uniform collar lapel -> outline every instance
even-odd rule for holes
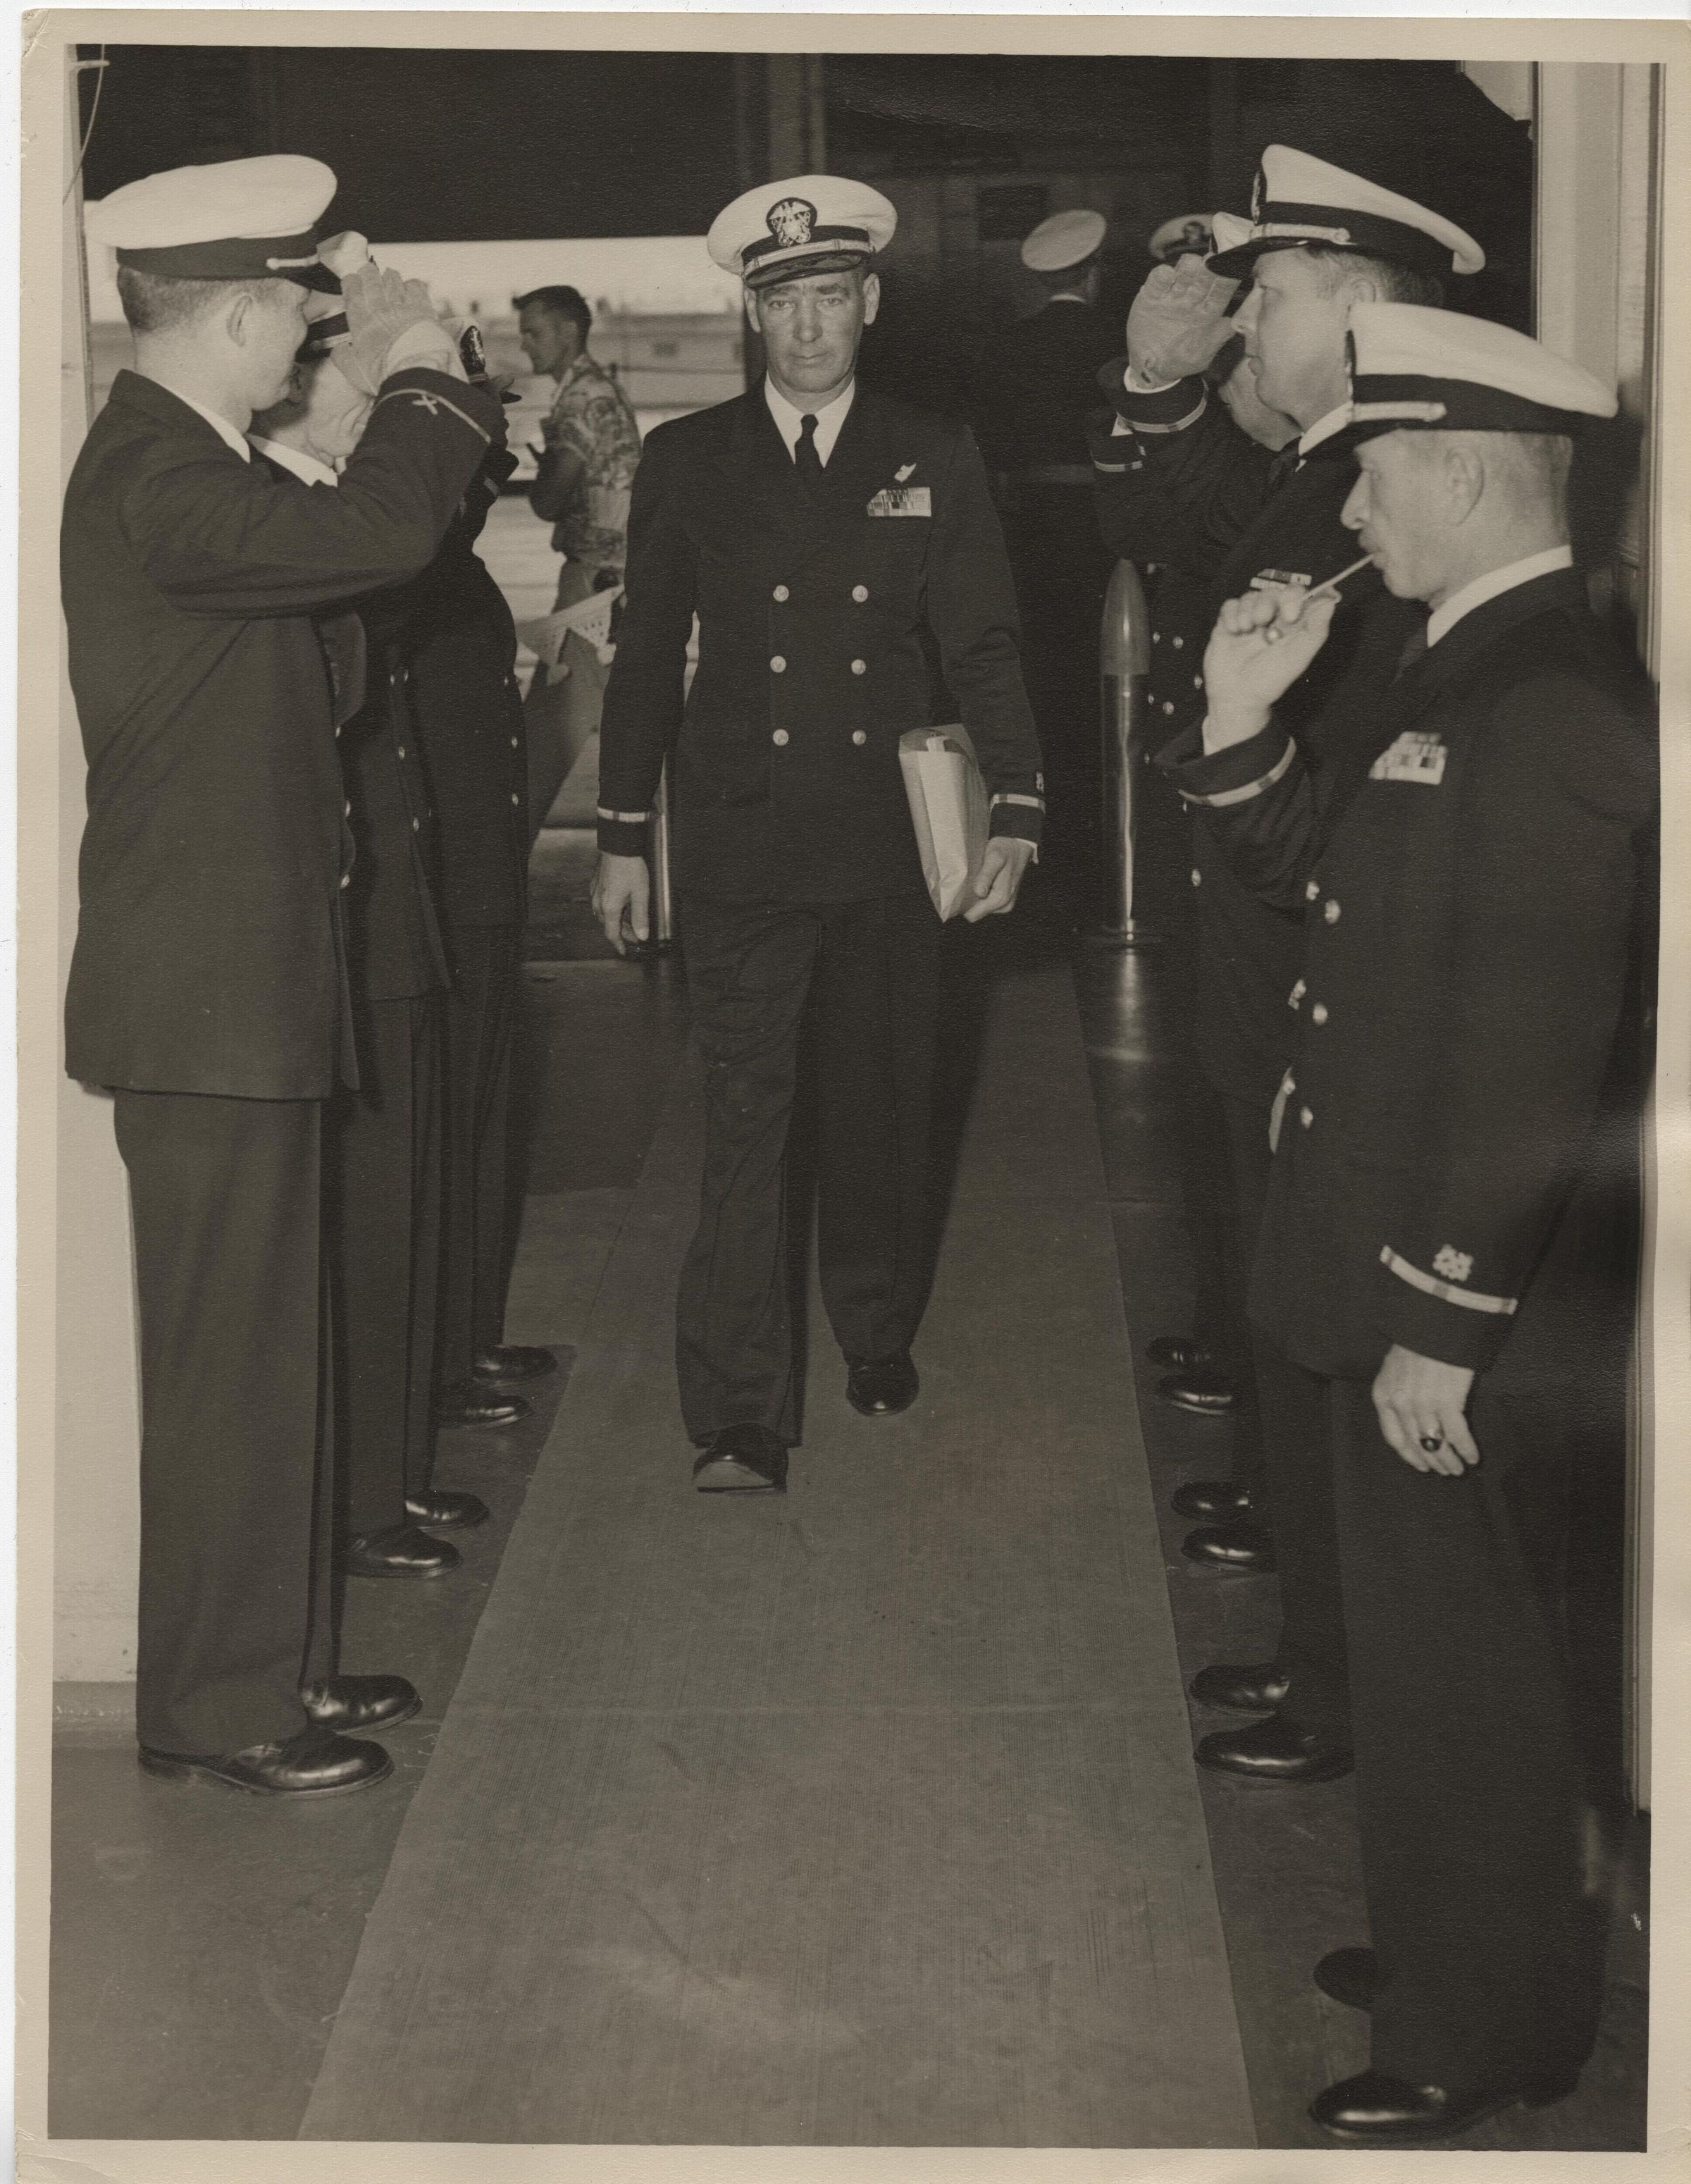
[[[1580,609],[1587,604],[1584,578],[1577,569],[1559,569],[1529,581],[1484,602],[1460,618],[1419,661],[1410,679],[1435,689],[1443,688],[1460,678],[1480,656],[1510,631],[1546,612],[1556,610]]]

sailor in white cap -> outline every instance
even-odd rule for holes
[[[1648,897],[1657,785],[1651,698],[1640,673],[1594,618],[1570,546],[1566,485],[1574,443],[1616,409],[1613,387],[1513,330],[1438,309],[1373,303],[1354,314],[1352,400],[1322,456],[1349,484],[1343,521],[1395,593],[1432,610],[1403,664],[1356,680],[1312,733],[1329,764],[1313,772],[1282,716],[1283,696],[1337,627],[1332,599],[1247,593],[1226,605],[1207,655],[1208,716],[1176,770],[1245,877],[1282,916],[1301,910],[1308,933],[1252,1309],[1283,1351],[1321,1384],[1330,1408],[1363,1864],[1373,1948],[1338,1951],[1316,1973],[1326,1991],[1372,2010],[1370,2070],[1321,2093],[1314,2116],[1347,2142],[1405,2147],[1449,2136],[1520,2100],[1538,2106],[1568,2091],[1591,2048],[1598,2001],[1581,1858],[1583,1771],[1561,1626],[1570,1479],[1620,1463],[1632,1306],[1628,1165],[1593,1150],[1638,1142],[1638,1028],[1616,1039],[1639,974],[1632,946]]]
[[[1102,909],[1099,629],[1110,566],[1092,510],[1086,422],[1098,404],[1097,373],[1116,348],[1119,336],[1098,307],[1106,218],[1091,207],[1054,213],[1031,231],[1020,248],[1021,262],[1044,294],[1032,314],[995,326],[970,368],[961,404],[992,476],[1008,542],[1021,617],[1025,669],[1048,772],[1048,834],[1051,883],[1063,894],[1076,922],[1095,922]]]
[[[68,1072],[114,1091],[117,1139],[130,1175],[139,1306],[143,1412],[137,1727],[144,1766],[283,1797],[351,1791],[392,1771],[382,1749],[344,1733],[404,1718],[419,1702],[403,1678],[336,1675],[328,1527],[335,1501],[322,1355],[321,1145],[324,1102],[357,1072],[347,1002],[342,904],[349,848],[326,663],[312,614],[425,565],[488,448],[498,400],[469,384],[421,287],[368,268],[344,283],[347,333],[335,359],[372,407],[336,492],[306,492],[256,462],[244,430],[289,385],[310,290],[328,285],[314,230],[336,187],[321,162],[282,156],[175,170],[131,184],[90,209],[89,233],[118,251],[118,287],[136,347],[77,456],[60,534],[70,669],[88,766],[79,923],[65,1004]]]
[[[1343,421],[1346,326],[1357,304],[1387,299],[1437,304],[1443,278],[1466,275],[1483,262],[1478,246],[1443,215],[1292,148],[1268,148],[1251,217],[1215,215],[1221,274],[1193,256],[1152,271],[1129,313],[1127,357],[1103,376],[1115,417],[1093,437],[1104,537],[1121,552],[1209,575],[1208,626],[1224,599],[1249,589],[1313,587],[1355,558],[1340,516],[1348,483],[1335,468],[1307,457]],[[1198,1756],[1206,1768],[1289,1786],[1330,1778],[1351,1764],[1343,1622],[1332,1550],[1331,1468],[1320,1391],[1249,1323],[1243,1304],[1267,1183],[1266,1124],[1297,1028],[1286,999],[1299,975],[1302,946],[1297,927],[1240,886],[1219,850],[1206,811],[1193,806],[1191,862],[1197,934],[1193,1034],[1199,1068],[1230,1115],[1230,1320],[1249,1334],[1283,1620],[1273,1661],[1216,1664],[1203,1672],[1201,1696],[1265,1719],[1203,1737]],[[1421,615],[1416,603],[1393,599],[1371,568],[1344,585],[1327,646],[1282,703],[1288,727],[1315,720],[1336,685],[1376,650],[1392,660]],[[1275,455],[1234,425],[1199,375],[1237,328],[1262,403],[1293,418],[1300,437]],[[1155,700],[1169,738],[1195,727],[1204,709],[1203,663],[1182,652],[1183,668]],[[1196,1559],[1228,1568],[1252,1547],[1251,1532],[1223,1524],[1189,1543]],[[1203,1395],[1204,1382],[1170,1376],[1167,1399]],[[1230,317],[1242,273],[1252,282]],[[1242,1513],[1249,1528],[1265,1514],[1255,1506]]]
[[[787,1295],[784,1168],[801,1024],[811,1000],[819,1043],[820,1265],[826,1307],[848,1364],[848,1398],[871,1418],[905,1409],[918,1391],[910,1347],[924,1306],[929,1127],[941,928],[924,882],[899,762],[900,733],[932,725],[929,660],[937,660],[979,757],[991,805],[991,836],[968,917],[1008,911],[1037,840],[1043,806],[1039,751],[1019,666],[1014,590],[982,463],[964,426],[882,396],[856,380],[858,343],[880,300],[873,257],[893,237],[894,209],[877,192],[844,178],[809,175],[746,192],[712,224],[710,254],[740,274],[768,362],[764,381],[739,398],[657,427],[647,439],[633,488],[626,595],[603,716],[598,911],[616,950],[648,934],[647,827],[669,747],[676,749],[673,867],[694,1026],[706,1059],[706,1138],[701,1221],[681,1276],[677,1346],[682,1411],[700,1491],[779,1491],[799,1424]],[[687,639],[697,615],[699,664],[683,704]]]

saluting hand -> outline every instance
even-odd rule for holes
[[[1211,273],[1201,256],[1188,255],[1174,265],[1160,265],[1151,271],[1131,307],[1126,327],[1130,364],[1146,379],[1169,383],[1204,371],[1233,332],[1225,309],[1238,283]]]
[[[974,922],[989,916],[1006,913],[1014,907],[1024,872],[1032,856],[1033,844],[1024,838],[1003,834],[989,839],[972,889],[977,900],[964,914],[965,922]]]
[[[650,877],[645,858],[605,854],[600,856],[592,886],[591,900],[592,909],[618,956],[626,956],[628,939],[643,943],[649,938]]]
[[[1465,1409],[1475,1375],[1471,1369],[1459,1368],[1393,1345],[1388,1353],[1372,1386],[1372,1398],[1384,1438],[1400,1457],[1417,1471],[1460,1478],[1481,1458],[1467,1423]]]
[[[1254,590],[1223,604],[1205,650],[1204,672],[1208,711],[1204,727],[1204,750],[1213,753],[1248,739],[1266,727],[1273,705],[1307,669],[1326,640],[1338,600],[1332,592],[1308,599],[1300,588],[1286,588],[1277,591]]]
[[[342,281],[342,293],[349,339],[331,352],[333,360],[353,387],[368,395],[375,396],[390,369],[389,356],[402,336],[413,336],[407,346],[409,360],[430,364],[460,377],[464,376],[453,337],[440,323],[426,284],[370,263]],[[419,341],[414,329],[433,329],[438,341]]]

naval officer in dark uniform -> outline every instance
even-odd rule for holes
[[[487,445],[494,405],[469,386],[420,286],[370,270],[346,284],[349,368],[375,404],[364,439],[334,493],[307,493],[255,463],[243,429],[283,392],[305,332],[307,286],[335,287],[312,231],[336,184],[320,162],[282,156],[176,170],[128,186],[90,210],[91,233],[118,248],[120,292],[136,338],[136,370],[120,372],[72,471],[61,538],[70,672],[89,767],[78,931],[66,998],[67,1070],[111,1089],[134,1216],[142,1378],[142,1558],[136,1708],[143,1764],[277,1795],[331,1794],[381,1779],[392,1767],[381,1748],[339,1732],[403,1717],[417,1702],[403,1679],[336,1678],[329,1592],[332,1435],[325,1356],[320,1184],[324,1103],[355,1075],[342,906],[350,861],[328,669],[313,613],[426,565]]]
[[[530,1407],[513,1384],[545,1376],[557,1363],[550,1349],[503,1340],[503,1317],[512,1252],[508,1217],[512,1184],[511,1106],[529,847],[526,739],[511,610],[475,544],[515,460],[500,441],[467,494],[431,568],[407,587],[403,646],[403,698],[427,775],[439,861],[438,905],[452,978],[446,1008],[446,1198],[437,1371],[439,1420],[447,1426],[499,1427],[517,1422]]]
[[[819,1047],[819,1254],[825,1305],[847,1361],[849,1400],[869,1416],[905,1409],[918,1390],[909,1350],[925,1300],[929,1135],[941,928],[923,881],[898,753],[901,733],[935,723],[930,665],[937,664],[979,755],[991,800],[991,836],[968,918],[1008,911],[1036,847],[1043,811],[1039,751],[1019,666],[1014,591],[981,457],[963,426],[877,395],[854,378],[859,337],[880,302],[871,259],[893,237],[895,209],[872,188],[832,176],[806,176],[748,192],[718,217],[707,240],[714,259],[744,280],[748,315],[769,356],[766,378],[739,399],[659,427],[648,439],[634,486],[626,601],[604,713],[598,906],[615,944],[648,930],[645,827],[667,746],[676,746],[674,868],[692,1008],[706,1065],[707,1129],[701,1220],[682,1274],[677,1323],[681,1403],[701,1491],[779,1490],[798,1429],[786,1267],[784,1169],[802,1017],[814,1006]],[[698,613],[698,668],[683,708],[685,649]]]
[[[1193,258],[1154,270],[1131,310],[1127,359],[1107,370],[1104,383],[1114,415],[1092,436],[1104,536],[1138,550],[1164,539],[1169,559],[1211,570],[1213,605],[1249,588],[1311,588],[1357,558],[1340,518],[1345,480],[1309,457],[1343,421],[1345,326],[1357,302],[1388,298],[1437,300],[1443,277],[1477,270],[1484,259],[1473,239],[1439,214],[1293,149],[1271,145],[1264,154],[1249,231],[1206,265]],[[1332,1516],[1326,1407],[1318,1386],[1253,1328],[1248,1336],[1261,1419],[1268,1506],[1283,1617],[1274,1660],[1206,1668],[1193,1685],[1203,1703],[1267,1718],[1201,1739],[1199,1762],[1218,1770],[1282,1784],[1325,1780],[1349,1770],[1343,1637]],[[1222,1101],[1230,1155],[1232,1323],[1249,1329],[1243,1301],[1268,1181],[1267,1121],[1297,1028],[1291,1002],[1303,955],[1300,919],[1254,896],[1235,877],[1195,805],[1191,877],[1198,920],[1193,1031],[1199,1069]],[[1388,595],[1370,568],[1344,584],[1328,645],[1284,699],[1289,723],[1304,736],[1339,682],[1395,660],[1421,610]],[[1277,455],[1233,424],[1200,375],[1232,331],[1241,333],[1262,403],[1293,418],[1301,433]],[[1171,739],[1202,716],[1202,662],[1184,654],[1159,712]],[[1225,1523],[1195,1536],[1188,1551],[1248,1568],[1255,1543]],[[1249,274],[1252,288],[1234,317],[1227,315],[1235,282]]]
[[[1098,400],[1097,374],[1119,347],[1119,333],[1098,307],[1105,217],[1087,208],[1055,213],[1031,231],[1021,248],[1021,261],[1045,292],[1040,309],[997,332],[975,364],[964,408],[991,475],[1009,548],[1021,624],[1024,669],[1048,775],[1047,843],[1052,875],[1077,922],[1094,922],[1101,913],[1103,794],[1099,707],[1099,640],[1102,609],[1113,560],[1099,538],[1086,423]]]
[[[487,1512],[477,1497],[433,1485],[435,1353],[442,1241],[444,1000],[449,978],[431,882],[433,814],[407,699],[403,644],[411,585],[364,597],[320,629],[337,657],[348,623],[359,639],[337,730],[354,859],[344,900],[348,978],[360,1083],[341,1089],[329,1108],[325,1145],[325,1217],[333,1273],[337,1436],[345,1517],[342,1566],[356,1576],[427,1579],[458,1567],[459,1550],[421,1527],[481,1523]],[[285,402],[253,421],[253,444],[277,473],[318,491],[338,488],[338,467],[357,447],[372,407],[333,360],[347,338],[343,317],[314,321]]]
[[[1364,1873],[1373,1946],[1324,1960],[1318,1980],[1372,2013],[1371,2070],[1321,2094],[1315,2118],[1346,2142],[1402,2147],[1443,2137],[1520,2100],[1543,2105],[1571,2087],[1595,2033],[1595,1983],[1580,1855],[1583,1783],[1561,1618],[1570,1483],[1623,1427],[1603,1418],[1602,1389],[1625,1379],[1631,1268],[1615,1244],[1616,1182],[1635,1195],[1638,1096],[1610,1096],[1636,1071],[1616,1046],[1649,889],[1657,774],[1649,692],[1592,616],[1570,549],[1565,486],[1573,437],[1616,408],[1613,390],[1515,332],[1453,314],[1382,303],[1357,308],[1350,439],[1361,437],[1343,517],[1393,592],[1432,610],[1396,676],[1340,695],[1355,716],[1329,743],[1340,755],[1314,777],[1276,703],[1329,634],[1330,605],[1251,596],[1227,604],[1206,658],[1210,709],[1182,772],[1249,884],[1307,921],[1297,1048],[1278,1100],[1278,1144],[1250,1303],[1279,1348],[1317,1379],[1330,1407]]]

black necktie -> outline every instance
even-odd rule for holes
[[[808,414],[802,416],[799,437],[795,448],[795,464],[801,478],[807,485],[820,482],[823,474],[823,466],[815,443],[816,416]]]
[[[1404,644],[1396,666],[1393,680],[1401,680],[1428,652],[1428,643],[1426,627],[1424,623],[1413,631]]]
[[[1267,473],[1267,490],[1271,493],[1278,492],[1296,471],[1299,462],[1299,443],[1295,439],[1273,455]]]

